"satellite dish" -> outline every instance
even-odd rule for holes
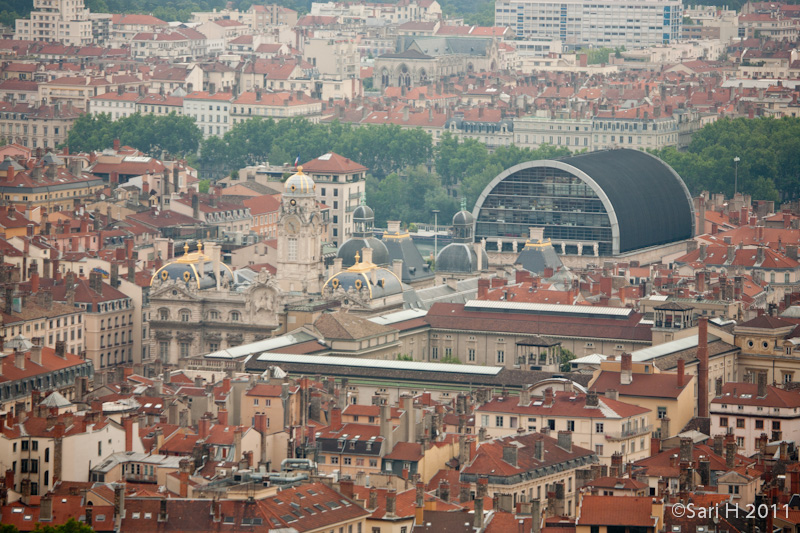
[[[106,198],[105,194],[101,194],[100,196],[100,200],[102,201],[106,200]]]

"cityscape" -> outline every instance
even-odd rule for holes
[[[0,14],[0,533],[165,533],[238,532],[311,533],[800,533],[800,4],[735,0],[725,5],[693,5],[677,0],[392,0],[384,2],[280,0],[279,5],[231,1],[6,0]]]

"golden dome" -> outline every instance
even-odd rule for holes
[[[295,174],[289,177],[285,183],[285,194],[290,195],[314,195],[315,184],[313,180],[310,176],[303,173],[301,165]]]

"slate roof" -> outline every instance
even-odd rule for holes
[[[389,328],[375,323],[365,318],[344,312],[339,311],[332,313],[323,313],[314,323],[314,327],[327,339],[341,339],[354,340],[372,336],[396,332],[393,328]]]
[[[619,149],[594,152],[562,159],[562,163],[573,166],[589,175],[600,187],[608,197],[616,213],[620,234],[620,252],[624,252],[692,238],[694,213],[691,199],[682,180],[667,164],[657,158],[639,150]]]
[[[433,303],[425,319],[434,328],[457,330],[484,331],[506,333],[533,334],[556,337],[569,337],[622,339],[649,343],[651,339],[650,326],[640,324],[642,316],[637,313],[632,313],[625,319],[555,316],[542,314],[478,311],[466,310],[463,304]]]

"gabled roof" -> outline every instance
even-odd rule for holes
[[[678,387],[677,376],[673,374],[653,374],[633,373],[631,384],[622,384],[620,372],[602,370],[590,389],[602,394],[611,389],[617,390],[621,396],[632,396],[666,398],[675,399],[688,387],[692,384],[693,375],[685,374],[683,387]]]
[[[462,481],[465,480],[464,475],[473,476],[490,475],[500,477],[508,477],[532,471],[542,467],[564,463],[582,458],[588,463],[594,462],[596,458],[593,451],[572,445],[572,451],[568,451],[558,446],[556,439],[539,433],[530,433],[522,435],[511,436],[486,442],[480,444],[474,458],[462,471]],[[516,446],[518,449],[516,466],[503,460],[503,446]],[[543,448],[543,460],[535,459],[535,445],[536,441],[541,441]],[[575,462],[573,467],[578,467],[581,463]]]
[[[660,525],[657,517],[652,516],[653,510],[653,497],[639,497],[627,496],[623,497],[586,495],[582,498],[576,522],[577,526],[595,525],[610,526],[645,527],[652,528]]]
[[[314,326],[321,335],[326,339],[338,339],[355,340],[373,336],[395,332],[397,330],[377,324],[363,317],[350,314],[345,312],[338,311],[333,313],[324,313],[314,322]]]
[[[766,407],[795,409],[800,407],[800,392],[793,390],[786,390],[770,385],[766,385],[766,394],[762,397],[758,397],[758,385],[753,383],[729,382],[723,385],[722,395],[717,397],[712,400],[711,404],[744,405]]]
[[[361,172],[367,172],[367,168],[336,153],[330,152],[309,161],[303,164],[303,171],[310,174],[316,173],[337,174],[343,174]]]
[[[532,398],[530,405],[520,405],[517,397],[497,397],[479,407],[476,411],[483,413],[487,412],[512,413],[523,415],[540,415],[563,416],[578,418],[617,419],[646,414],[650,412],[650,409],[603,397],[598,397],[598,405],[594,407],[586,405],[587,394],[565,391],[555,391],[553,405],[544,405],[541,398]]]

